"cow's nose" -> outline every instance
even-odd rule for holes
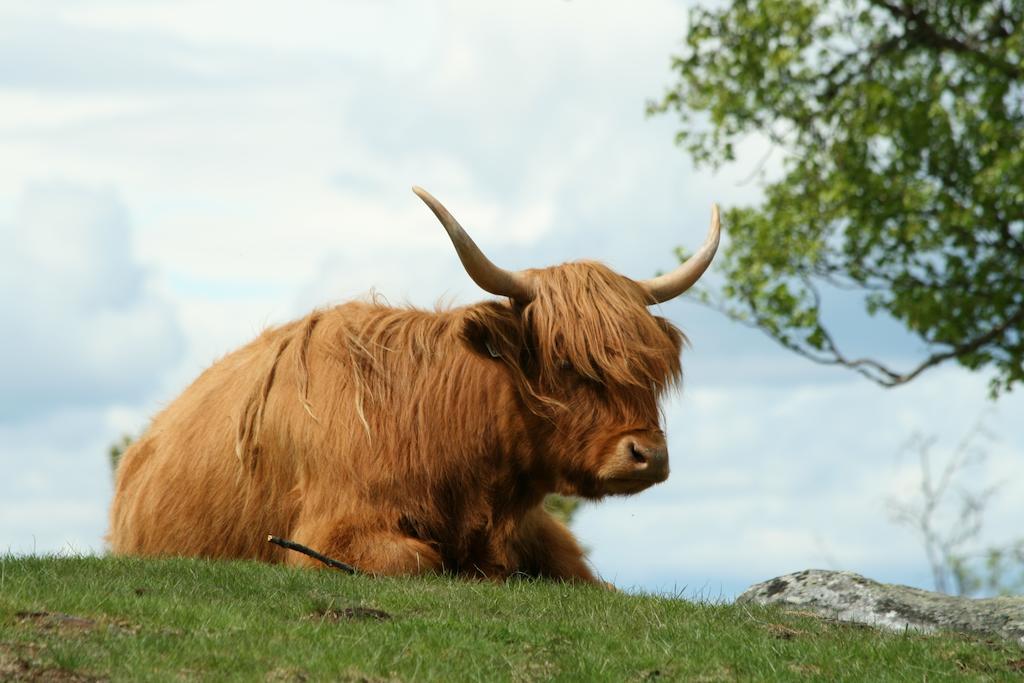
[[[633,440],[630,445],[630,453],[637,471],[642,472],[653,479],[664,480],[668,475],[668,449],[664,444],[651,444]]]

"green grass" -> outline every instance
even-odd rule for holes
[[[1017,645],[956,635],[932,636],[887,633],[769,609],[612,593],[598,588],[531,581],[498,584],[450,579],[379,579],[253,563],[165,559],[0,557],[0,680],[210,680],[493,681],[548,680],[580,681],[859,680],[1023,680],[1024,651]]]

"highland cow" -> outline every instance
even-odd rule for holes
[[[512,272],[494,266],[441,204],[424,190],[413,188],[445,227],[467,273],[483,290],[503,298],[434,312],[370,302],[349,302],[272,329],[215,363],[153,420],[149,428],[124,454],[117,473],[109,540],[115,554],[247,558],[309,565],[314,561],[266,543],[267,534],[286,536],[368,573],[389,575],[440,572],[501,578],[516,573],[564,580],[597,581],[576,539],[542,507],[545,496],[554,492],[591,499],[639,492],[668,478],[669,464],[658,399],[681,379],[682,332],[647,307],[679,296],[701,276],[711,262],[720,238],[717,206],[704,246],[672,272],[637,282],[592,261]]]

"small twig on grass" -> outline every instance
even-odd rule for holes
[[[357,569],[350,565],[324,555],[306,546],[284,539],[271,535],[267,535],[267,541],[289,550],[295,551],[311,557],[333,568],[340,570],[349,574],[354,574],[358,573]]]

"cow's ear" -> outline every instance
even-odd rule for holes
[[[496,302],[486,302],[467,309],[462,335],[466,342],[478,353],[494,359],[517,360],[521,352],[521,330],[518,315],[507,305]]]

